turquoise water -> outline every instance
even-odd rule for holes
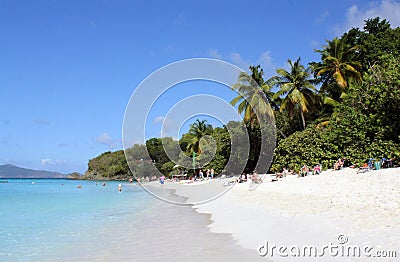
[[[143,213],[151,211],[157,201],[138,186],[122,182],[122,193],[117,190],[119,182],[109,182],[103,187],[100,182],[51,179],[8,179],[8,183],[0,183],[0,261],[46,261],[63,260],[63,258],[83,260],[101,260],[113,249],[116,253],[126,239],[120,237],[128,229],[130,236],[134,233]],[[130,228],[124,228],[129,224]]]

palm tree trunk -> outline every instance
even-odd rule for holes
[[[303,110],[300,109],[302,122],[303,123],[303,127],[305,130],[306,126],[304,115]]]
[[[287,137],[283,132],[281,129],[277,128],[280,134],[285,138],[287,138]]]

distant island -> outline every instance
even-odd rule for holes
[[[4,165],[0,165],[0,177],[1,179],[6,178],[74,178],[74,173],[70,175],[57,172],[41,170],[36,170],[19,167],[11,164],[6,164]]]

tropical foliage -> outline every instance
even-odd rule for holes
[[[212,131],[212,126],[208,124],[206,120],[202,120],[198,119],[194,123],[190,125],[189,133],[189,137],[191,137],[191,141],[190,142],[187,146],[188,151],[191,153],[195,152],[196,153],[201,154],[202,152],[202,147],[209,143],[208,138],[207,140],[207,135],[211,135]]]
[[[249,66],[249,73],[241,72],[237,81],[231,88],[239,94],[231,102],[243,117],[243,123],[231,122],[225,126],[214,128],[204,120],[197,119],[179,141],[175,141],[171,138],[150,138],[145,145],[136,145],[125,151],[107,152],[89,161],[88,170],[84,177],[93,179],[106,178],[121,178],[137,174],[141,176],[154,173],[154,166],[164,174],[171,174],[176,164],[190,167],[193,161],[195,168],[214,168],[217,174],[222,172],[235,173],[243,165],[245,173],[254,170],[258,161],[262,139],[260,130],[264,121],[275,120],[277,141],[270,172],[277,172],[287,167],[296,171],[304,164],[310,165],[321,164],[324,169],[331,168],[338,158],[345,157],[352,163],[360,165],[366,162],[369,158],[400,157],[400,119],[397,114],[400,103],[400,28],[393,29],[387,21],[376,18],[365,21],[364,29],[353,28],[341,36],[328,41],[320,50],[315,50],[320,56],[320,61],[311,61],[308,66],[301,65],[300,58],[294,61],[288,60],[288,69],[278,68],[275,75],[266,80],[261,66]],[[236,139],[249,145],[247,152],[234,149],[239,147],[231,142]],[[246,131],[249,135],[248,141],[242,140],[242,136]],[[226,168],[228,161],[233,164]]]
[[[273,94],[271,91],[271,87],[263,78],[263,71],[259,65],[257,66],[249,66],[252,73],[251,75],[244,72],[241,72],[238,78],[238,82],[232,86],[232,90],[233,88],[239,95],[230,102],[234,106],[238,103],[238,112],[243,115],[244,122],[252,128],[258,123],[258,119],[260,116],[256,117],[256,112],[266,115],[270,116],[274,115],[270,108],[267,104],[271,104],[275,108],[277,108],[277,102],[272,98]]]
[[[361,73],[358,71],[361,67],[360,63],[354,60],[355,56],[355,51],[357,50],[357,46],[348,46],[344,41],[337,38],[335,38],[331,41],[327,41],[327,45],[325,46],[323,50],[317,50],[315,51],[321,53],[321,60],[323,61],[314,65],[314,69],[317,76],[320,76],[323,81],[323,85],[322,88],[326,91],[332,92],[334,90],[326,90],[329,86],[336,86],[342,89],[347,88],[350,80],[353,79],[357,81],[361,81]]]
[[[293,63],[289,58],[288,63],[290,67],[290,71],[280,68],[276,69],[277,75],[269,79],[273,86],[280,88],[272,98],[277,99],[283,97],[280,107],[280,111],[287,110],[289,116],[293,116],[296,106],[299,110],[303,126],[305,130],[306,124],[304,114],[317,104],[317,98],[315,95],[316,90],[313,84],[313,79],[310,79],[311,71],[310,67],[305,68],[304,66],[300,64],[300,57]]]

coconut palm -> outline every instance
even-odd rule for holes
[[[348,85],[350,80],[361,81],[361,73],[358,71],[361,67],[360,63],[353,60],[354,56],[358,50],[356,46],[349,48],[342,40],[335,38],[331,41],[327,41],[327,44],[323,50],[314,50],[317,52],[321,53],[321,57],[322,63],[316,63],[313,65],[314,71],[316,76],[320,77],[322,81],[321,92],[330,94],[334,100],[338,100],[343,94]]]
[[[314,107],[317,100],[315,93],[316,90],[313,84],[315,80],[310,78],[311,72],[311,67],[306,68],[300,64],[300,56],[294,63],[289,59],[288,61],[290,68],[289,72],[282,68],[276,69],[277,75],[273,77],[269,80],[272,85],[278,87],[279,89],[272,98],[275,99],[282,98],[282,101],[280,105],[280,111],[287,110],[290,116],[292,117],[296,107],[298,106],[301,116],[303,127],[305,130],[306,124],[304,114]]]
[[[252,127],[258,122],[255,109],[261,114],[266,114],[270,116],[274,115],[268,103],[274,107],[278,108],[275,102],[272,98],[273,94],[274,93],[270,90],[271,88],[263,78],[263,71],[260,67],[260,65],[256,66],[250,66],[250,69],[253,75],[250,75],[244,72],[239,73],[238,82],[232,86],[232,89],[238,92],[240,94],[229,103],[234,106],[239,103],[238,108],[238,112],[243,115],[244,122],[248,124]]]
[[[191,153],[195,152],[199,154],[201,154],[201,147],[199,143],[201,138],[207,135],[211,135],[213,130],[212,126],[209,124],[207,124],[207,120],[201,120],[197,119],[194,123],[190,125],[189,133],[192,137],[191,141],[190,142],[187,146],[187,150]]]

